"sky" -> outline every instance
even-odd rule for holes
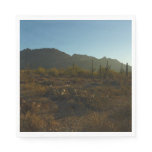
[[[55,48],[66,53],[71,55],[76,54],[83,54],[96,57],[96,58],[100,58],[104,57],[116,59],[124,63],[129,63],[131,66],[131,55],[132,41],[131,37],[132,33],[131,24],[132,24],[131,20],[20,20],[20,50],[27,48],[33,49],[40,48]]]

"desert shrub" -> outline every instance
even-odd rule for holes
[[[25,114],[27,112],[32,110],[31,103],[30,103],[21,97],[20,102],[20,112]]]
[[[108,120],[107,117],[108,119],[108,114],[106,112],[102,113],[98,112],[93,112],[85,116],[84,117],[81,121],[80,123],[81,125],[81,131],[88,132],[96,132],[105,131],[103,132],[111,131],[115,131],[114,128],[113,123]]]
[[[33,102],[31,103],[32,107],[31,105],[32,109],[31,111],[35,113],[41,114],[48,113],[52,113],[57,112],[58,108],[58,105],[53,102],[54,101],[49,100],[49,102]]]
[[[42,96],[46,94],[47,92],[47,88],[48,87],[44,86],[34,83],[26,83],[26,84],[22,86],[22,90],[21,95],[25,97],[40,96]]]
[[[65,69],[61,68],[62,69],[58,69],[58,75],[60,76],[64,76]]]
[[[106,107],[107,103],[106,97],[103,96],[102,98],[102,96],[98,97],[93,94],[94,95],[89,95],[85,97],[84,102],[85,100],[84,104],[90,109],[94,111],[100,111],[105,110],[107,106]]]
[[[123,117],[123,120],[119,120],[111,119],[110,114],[112,113],[108,111],[109,112],[93,112],[85,116],[82,116],[80,120],[79,119],[80,130],[84,132],[122,132],[131,131],[131,120],[129,119],[125,119],[127,118]]]
[[[71,77],[72,76],[76,76],[77,74],[77,72],[72,69],[74,68],[71,67],[69,67],[64,70],[64,75]]]
[[[64,70],[64,75],[71,77],[90,77],[90,72],[86,70],[79,68],[81,67],[75,66],[73,67],[68,67],[68,68]]]
[[[35,81],[34,77],[34,73],[33,70],[21,70],[20,73],[20,80],[21,84],[24,83],[30,83]]]
[[[24,115],[21,115],[21,124],[20,122],[21,126],[21,131],[27,131],[29,132],[34,131],[32,132],[37,131],[41,131],[45,130],[47,125],[45,121],[39,116],[30,112],[28,112]]]
[[[39,132],[54,131],[58,131],[61,126],[59,122],[57,122],[54,118],[54,116],[49,114],[50,115],[44,114],[46,115],[40,115],[30,112],[25,113],[27,114],[21,114],[20,119],[20,131],[23,132]]]
[[[52,68],[48,70],[49,75],[54,76],[58,76],[59,75],[59,71],[55,68]]]
[[[90,72],[86,70],[82,70],[78,71],[78,76],[88,78],[86,77],[90,77]]]
[[[44,75],[46,73],[46,69],[42,67],[40,67],[35,71],[39,74]]]

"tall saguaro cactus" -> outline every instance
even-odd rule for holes
[[[128,62],[126,65],[126,76],[128,76]]]
[[[120,73],[121,74],[123,74],[124,73],[123,64],[121,64]]]
[[[108,62],[109,61],[107,61],[105,69],[107,73],[109,71],[111,67]]]
[[[109,61],[107,61],[105,69],[105,73],[104,77],[106,78],[109,71],[111,67],[108,62]]]

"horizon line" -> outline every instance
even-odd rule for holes
[[[109,59],[116,60],[121,63],[125,65],[127,64],[132,67],[133,66],[128,63],[129,62],[124,63],[115,58],[108,57],[104,56],[100,58],[98,58],[94,56],[90,56],[86,54],[75,54],[75,53],[71,55],[67,53],[56,48],[35,48],[33,49],[29,48],[25,48],[21,50],[20,48],[20,52],[25,50],[28,49],[32,51],[34,50],[47,49],[52,49],[57,50],[66,54],[72,57],[74,55],[79,55],[83,56],[81,55],[91,57],[99,60],[104,58]]]

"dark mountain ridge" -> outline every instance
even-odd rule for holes
[[[111,69],[118,72],[119,72],[122,65],[125,70],[125,64],[123,64],[120,62],[118,60],[104,57],[100,59],[98,59],[94,57],[85,55],[75,54],[71,56],[57,49],[53,48],[43,48],[41,49],[32,49],[34,50],[29,49],[25,49],[21,51],[20,52],[20,68],[23,69],[29,68],[34,69],[39,68],[37,67],[52,68],[66,68],[73,65],[74,64],[84,69],[89,70],[91,69],[92,59],[93,61],[95,70],[98,70],[101,63],[102,68],[103,67],[105,67],[108,60],[109,65],[111,65]],[[131,71],[131,66],[129,66],[129,71]]]

